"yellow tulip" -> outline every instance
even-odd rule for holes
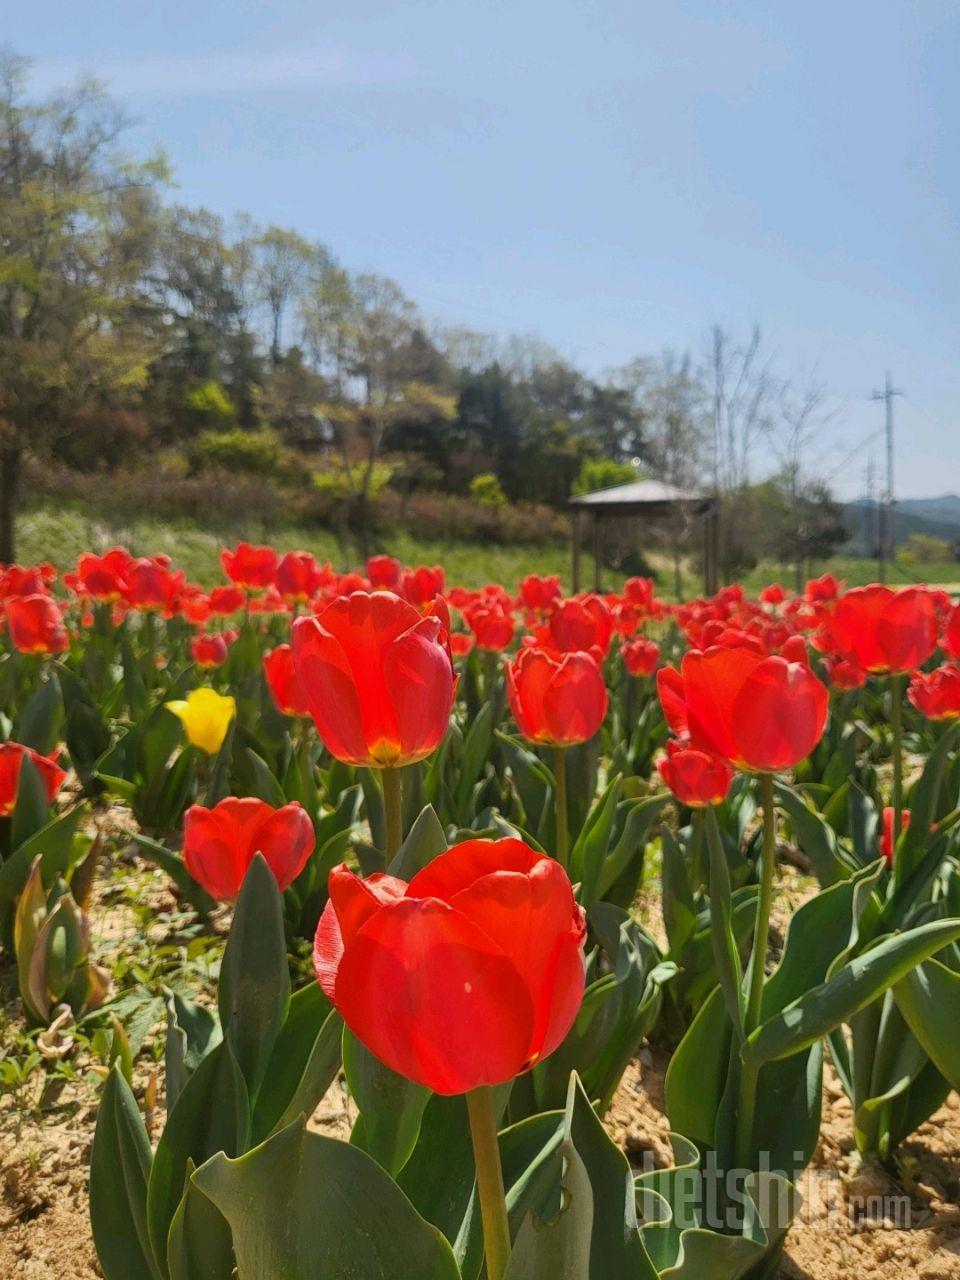
[[[216,754],[222,747],[227,731],[237,711],[234,697],[221,695],[211,688],[201,687],[190,692],[185,700],[168,701],[164,705],[181,719],[189,742],[211,755]]]

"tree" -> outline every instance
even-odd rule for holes
[[[427,420],[449,422],[455,414],[456,398],[419,377],[435,357],[415,307],[395,282],[385,277],[363,274],[350,281],[338,276],[315,294],[308,326],[315,352],[333,371],[336,397],[320,408],[339,450],[344,475],[353,494],[353,518],[363,557],[369,553],[371,489],[389,432],[402,430],[405,424]]]
[[[647,391],[649,447],[652,467],[656,475],[668,484],[683,490],[696,490],[703,482],[705,446],[709,437],[706,389],[693,368],[689,354],[678,356],[668,351],[650,374]],[[692,528],[692,517],[688,508],[680,506],[668,522],[673,556],[676,595],[682,599],[682,556]]]
[[[149,361],[158,349],[158,333],[144,273],[154,251],[157,222],[156,186],[166,174],[161,161],[134,164],[118,149],[125,122],[95,81],[82,81],[69,91],[32,104],[23,99],[26,63],[11,54],[0,60],[0,561],[13,560],[16,505],[25,452],[49,453],[82,407],[95,402],[115,406],[137,398],[146,381]]]
[[[253,268],[260,300],[267,309],[270,327],[270,356],[274,368],[280,363],[282,326],[286,312],[299,300],[312,277],[322,276],[330,257],[322,247],[313,245],[295,232],[273,225],[252,239]]]

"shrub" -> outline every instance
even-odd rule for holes
[[[952,560],[954,556],[954,549],[948,540],[937,536],[918,532],[910,534],[903,545],[896,551],[896,559],[906,565],[940,563]]]
[[[298,469],[293,455],[272,431],[248,431],[237,427],[226,431],[207,432],[199,437],[192,450],[194,470],[201,473],[221,470],[236,474],[285,479],[293,478]]]
[[[474,476],[470,483],[469,490],[471,499],[480,505],[496,509],[502,508],[506,504],[507,499],[499,480],[495,474],[487,472]]]
[[[207,380],[189,388],[184,396],[185,405],[190,414],[210,425],[223,426],[236,420],[236,409],[230,397],[221,385],[213,380]]]
[[[619,462],[608,458],[584,459],[572,489],[573,494],[578,495],[634,481],[637,477],[637,472],[632,464]]]

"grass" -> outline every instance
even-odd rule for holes
[[[54,509],[49,505],[28,509],[18,523],[18,559],[23,563],[52,562],[60,571],[72,567],[80,553],[122,543],[137,555],[169,554],[186,572],[189,579],[207,586],[222,580],[219,550],[238,541],[237,531],[215,531],[185,520],[173,521],[145,518],[129,523],[92,516],[74,508]],[[567,544],[550,542],[539,545],[466,543],[447,539],[417,539],[404,529],[375,539],[375,549],[393,554],[407,564],[443,564],[449,584],[477,587],[493,580],[512,586],[529,573],[558,574],[567,585],[570,580],[570,554]],[[329,560],[341,570],[357,567],[356,552],[349,554],[332,531],[295,525],[264,528],[257,523],[246,529],[243,536],[252,541],[269,541],[281,550],[300,549],[313,553],[321,562]],[[898,562],[889,567],[888,580],[895,586],[918,581],[958,589],[960,566],[955,561],[906,567]],[[809,576],[817,576],[829,570],[852,587],[876,581],[876,561],[840,556],[810,565]],[[764,561],[742,579],[752,593],[775,580],[792,587],[793,566]],[[652,554],[649,560],[659,572],[660,589],[666,598],[672,597],[673,575],[666,558]],[[703,588],[691,565],[684,572],[686,594],[695,595]],[[592,562],[585,550],[582,566],[584,584],[591,582]],[[606,570],[606,585],[619,585],[620,577],[614,570]]]

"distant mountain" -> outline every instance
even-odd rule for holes
[[[951,543],[960,543],[960,496],[949,494],[935,498],[911,498],[897,501],[894,509],[893,526],[893,539],[895,546],[904,543],[913,532],[944,538]],[[862,499],[844,504],[844,520],[850,532],[850,539],[846,549],[853,554],[868,554],[876,543],[878,524],[881,514],[879,504]]]
[[[941,497],[904,499],[898,501],[897,506],[901,511],[950,524],[960,524],[960,495],[948,494]]]

